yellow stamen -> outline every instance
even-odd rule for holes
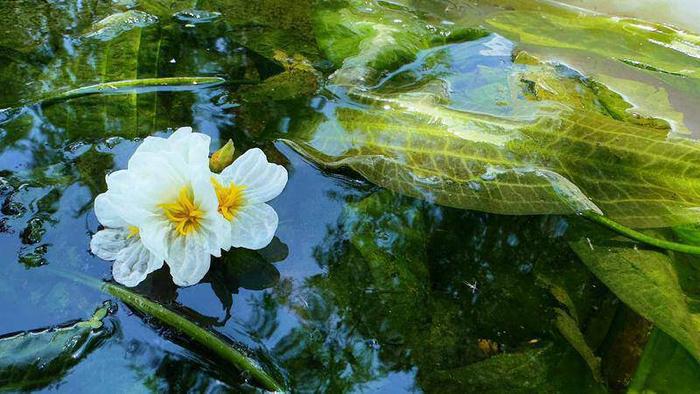
[[[139,228],[135,226],[129,226],[128,229],[129,233],[127,237],[127,239],[129,239],[131,238],[139,235]]]
[[[160,206],[164,211],[165,215],[175,226],[176,231],[181,235],[185,235],[198,230],[205,215],[206,214],[195,205],[193,193],[190,188],[184,187],[180,192],[176,201],[172,203],[161,204]]]
[[[245,202],[244,192],[245,186],[241,185],[237,185],[231,182],[228,187],[220,184],[216,179],[212,178],[212,182],[219,202],[219,212],[229,221],[233,219]]]

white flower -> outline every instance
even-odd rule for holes
[[[275,233],[278,223],[278,216],[272,207],[264,203],[279,195],[286,185],[288,178],[287,170],[280,165],[269,163],[264,153],[258,147],[247,151],[219,174],[214,174],[213,181],[219,203],[219,211],[230,224],[230,246],[251,249],[261,249],[270,243]]]
[[[113,276],[116,281],[130,287],[135,286],[146,278],[148,274],[162,267],[164,260],[146,249],[140,239],[137,228],[124,223],[124,227],[108,228],[100,231],[93,236],[90,246],[94,254],[103,259],[109,261],[114,260],[113,269]]]
[[[209,169],[208,157],[210,138],[204,134],[192,133],[190,128],[180,128],[168,138],[147,137],[129,161],[127,170],[117,171],[107,177],[108,191],[95,199],[95,211],[100,223],[107,228],[95,234],[91,243],[91,250],[102,259],[115,260],[113,271],[114,279],[127,286],[135,286],[149,273],[161,267],[164,261],[168,264],[174,281],[177,285],[188,286],[198,283],[208,271],[210,264],[210,255],[220,256],[220,250],[230,248],[230,225],[219,212],[219,205]]]
[[[95,198],[95,210],[98,220],[106,228],[94,235],[90,245],[93,253],[106,260],[114,260],[113,275],[117,282],[133,287],[144,280],[149,273],[162,267],[164,261],[168,264],[174,281],[177,285],[186,286],[198,283],[209,270],[211,255],[220,256],[221,249],[228,250],[233,246],[259,250],[271,242],[278,224],[278,218],[274,209],[265,203],[280,194],[287,182],[287,171],[281,166],[269,163],[261,149],[251,149],[218,174],[212,174],[209,169],[209,136],[191,132],[190,128],[181,128],[168,138],[147,137],[129,161],[127,170],[117,171],[107,176],[108,191]]]

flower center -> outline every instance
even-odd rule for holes
[[[243,192],[246,186],[237,185],[232,182],[227,186],[221,185],[216,179],[212,178],[212,182],[218,199],[219,205],[218,211],[228,220],[232,220],[243,205],[245,201]]]
[[[139,228],[135,226],[128,226],[128,230],[129,234],[128,233],[127,239],[129,239],[131,238],[139,235]]]
[[[176,231],[183,236],[198,230],[205,215],[204,211],[200,210],[194,201],[193,193],[189,187],[184,187],[180,192],[176,201],[159,205],[163,210],[166,216],[175,226]]]

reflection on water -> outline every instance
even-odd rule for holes
[[[166,266],[135,289],[250,350],[264,364],[276,367],[299,391],[399,391],[528,390],[546,383],[554,391],[568,385],[595,387],[589,369],[552,322],[565,308],[583,328],[597,327],[605,334],[617,309],[617,301],[576,259],[564,240],[570,222],[560,217],[508,217],[457,210],[395,194],[367,183],[352,172],[331,173],[315,166],[274,138],[302,124],[319,123],[328,96],[259,103],[244,100],[246,86],[286,71],[272,60],[279,43],[291,53],[302,53],[320,69],[329,69],[307,37],[310,26],[295,20],[308,20],[309,3],[200,1],[203,10],[176,10],[159,2],[37,2],[21,0],[12,5],[17,12],[2,16],[0,32],[0,109],[0,174],[0,333],[11,333],[86,318],[108,297],[86,286],[55,276],[53,268],[110,280],[110,265],[88,253],[89,238],[99,227],[91,208],[94,197],[105,190],[104,175],[123,167],[143,137],[187,125],[211,136],[216,146],[232,137],[239,153],[257,145],[291,174],[286,191],[272,203],[281,220],[274,243],[259,251],[235,250],[218,259],[203,282],[190,288],[176,288],[169,279]],[[108,319],[115,330],[67,373],[46,384],[70,392],[95,391],[95,381],[115,392],[255,391],[254,383],[155,321],[121,304]],[[511,64],[509,41],[494,34],[462,51],[430,50],[416,62],[385,77],[387,90],[424,83],[421,65],[440,66],[440,56],[456,56],[460,68],[446,73],[480,70],[485,74],[471,81],[447,80],[456,91],[454,109],[484,110],[513,116],[508,100],[515,92],[500,92],[504,101],[485,109],[470,101],[467,89],[494,89],[486,82],[506,77],[501,68]],[[224,86],[134,91],[123,94],[86,96],[59,102],[39,102],[54,93],[108,81],[176,76],[222,76],[238,82]],[[503,387],[479,379],[482,363],[510,355],[534,361],[526,376],[502,374]],[[138,18],[126,27],[113,25],[117,11]],[[578,381],[558,378],[563,370]]]

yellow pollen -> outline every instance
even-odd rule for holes
[[[127,237],[127,239],[129,239],[131,238],[139,235],[139,228],[135,226],[129,226],[128,229],[129,233]]]
[[[176,201],[172,203],[166,203],[160,205],[166,216],[175,226],[176,231],[181,235],[185,235],[198,230],[205,215],[206,214],[195,205],[193,194],[190,188],[184,187],[180,192]]]
[[[218,210],[228,221],[232,220],[243,205],[245,201],[243,192],[245,188],[245,186],[235,184],[231,182],[228,187],[220,184],[216,179],[212,178],[212,182],[218,199],[219,206]]]

